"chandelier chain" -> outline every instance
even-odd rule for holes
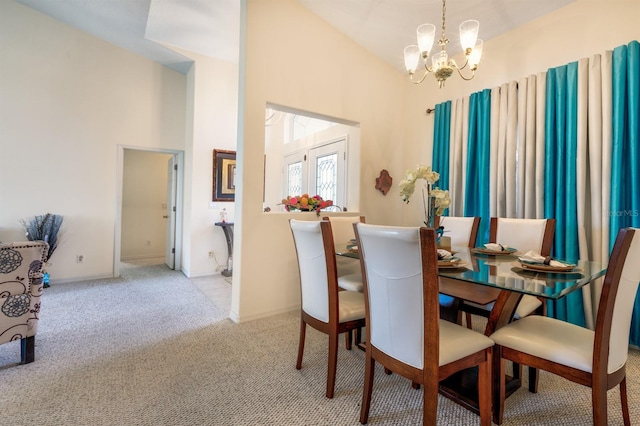
[[[446,30],[446,18],[445,20],[446,12],[446,0],[443,0],[442,3],[443,4],[442,11],[443,9],[442,18],[442,34],[439,43],[441,46],[441,50],[445,52],[445,46],[448,42],[448,39],[447,39],[445,34]]]

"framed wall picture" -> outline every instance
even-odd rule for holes
[[[213,201],[235,201],[235,196],[236,151],[219,150],[214,149],[213,154]]]

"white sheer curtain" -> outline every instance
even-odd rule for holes
[[[612,97],[612,51],[579,60],[578,77],[578,136],[577,179],[579,243],[580,257],[596,261],[607,262],[609,257],[609,226],[608,207],[610,199],[611,187],[610,177],[611,173]],[[586,323],[589,328],[593,329],[597,307],[602,288],[602,279],[583,288],[583,297]]]
[[[517,143],[511,130],[512,124],[517,116],[517,104],[515,100],[517,93],[517,86],[514,82],[504,84],[500,87],[492,89],[491,132],[491,176],[490,180],[491,196],[491,217],[514,217],[515,209],[515,154]]]
[[[516,213],[518,218],[544,218],[544,213],[544,127],[545,107],[546,73],[535,74],[520,80],[518,84],[518,130],[517,197]]]

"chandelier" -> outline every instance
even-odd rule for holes
[[[417,28],[417,39],[418,45],[405,46],[404,53],[405,66],[412,83],[417,84],[422,83],[428,74],[433,73],[441,89],[447,78],[457,71],[461,78],[468,81],[474,77],[482,54],[483,41],[477,38],[480,23],[476,20],[468,20],[461,23],[459,27],[460,35],[460,42],[465,54],[465,64],[459,67],[453,59],[449,59],[446,48],[449,41],[446,37],[445,32],[446,24],[445,20],[446,8],[446,0],[442,0],[442,34],[438,43],[441,47],[440,52],[433,54],[431,67],[428,63],[428,57],[434,42],[436,27],[432,24],[423,24]],[[414,80],[414,75],[422,56],[425,72],[420,80]],[[462,72],[468,65],[471,73],[467,78]]]

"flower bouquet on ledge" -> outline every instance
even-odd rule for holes
[[[286,211],[316,211],[316,215],[320,215],[320,210],[333,205],[333,200],[323,200],[321,196],[317,195],[310,197],[307,193],[300,196],[288,196],[286,199],[282,199],[282,204]]]
[[[442,190],[437,187],[433,187],[433,184],[439,180],[440,175],[429,167],[419,165],[415,170],[408,170],[405,177],[400,183],[400,193],[405,203],[409,203],[409,199],[415,190],[415,185],[417,180],[422,179],[426,182],[422,189],[425,220],[425,225],[434,229],[435,216],[443,214],[450,204],[449,190]]]

